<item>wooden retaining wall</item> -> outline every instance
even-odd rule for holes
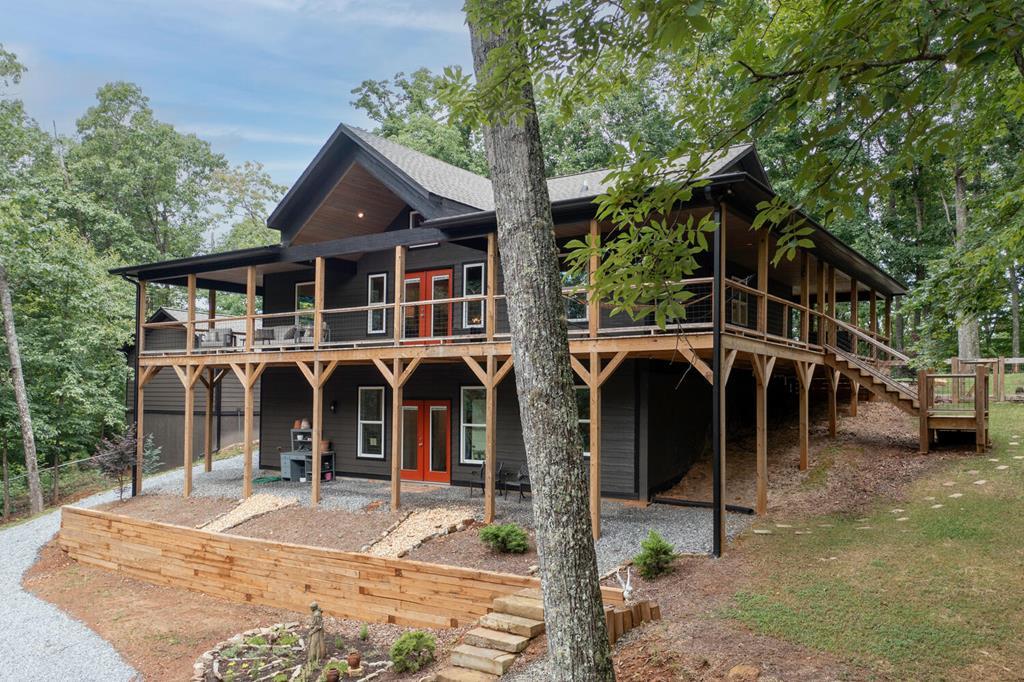
[[[211,532],[99,511],[66,506],[63,510],[58,545],[79,562],[115,571],[155,584],[184,588],[232,600],[307,612],[310,602],[317,601],[326,613],[338,617],[423,627],[454,627],[472,623],[489,611],[494,598],[541,585],[537,578],[319,548]],[[607,603],[623,604],[622,591],[604,586],[602,595]]]

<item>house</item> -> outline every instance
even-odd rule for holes
[[[202,424],[204,428],[192,430],[192,451],[206,456],[242,442],[244,433],[243,426],[244,392],[236,377],[231,374],[196,393],[192,418]],[[154,445],[161,449],[161,468],[172,468],[182,465],[184,429],[184,388],[172,371],[155,375],[146,385],[143,422],[146,436],[152,435]],[[149,336],[150,351],[164,347],[183,348],[188,314],[186,310],[163,306],[158,308],[145,321],[155,326]],[[126,412],[130,423],[134,423],[136,393],[134,383],[130,381],[126,387]],[[244,332],[244,322],[222,322],[222,327],[240,334]],[[257,430],[260,412],[259,388],[254,393],[254,420]],[[135,349],[133,345],[127,351],[130,365],[135,363]],[[207,313],[196,311],[196,319],[204,320]]]
[[[353,127],[340,125],[267,220],[281,235],[281,244],[116,269],[140,285],[138,397],[141,403],[156,373],[174,373],[184,387],[185,433],[192,431],[191,406],[199,380],[234,375],[242,385],[246,432],[252,432],[256,392],[261,406],[259,468],[274,469],[293,460],[297,423],[311,422],[309,478],[315,504],[327,475],[390,479],[392,506],[399,506],[402,480],[461,485],[484,479],[486,519],[493,519],[495,479],[516,472],[525,464],[490,183],[487,179]],[[767,405],[799,413],[802,451],[796,466],[807,466],[808,393],[815,377],[825,386],[833,432],[840,379],[860,389],[849,392],[853,411],[862,390],[894,403],[921,419],[924,448],[937,428],[974,428],[974,415],[945,415],[941,424],[919,400],[915,387],[891,378],[889,368],[908,359],[889,345],[892,299],[905,293],[904,286],[811,220],[813,248],[772,266],[775,236],[750,229],[757,204],[775,196],[753,145],[736,145],[712,160],[705,189],[677,209],[681,217],[713,214],[719,224],[714,245],[686,286],[694,293],[686,318],[661,329],[652,322],[614,314],[567,277],[564,293],[584,439],[595,533],[599,533],[601,497],[645,500],[680,477],[709,444],[715,449],[715,520],[721,520],[727,415],[754,412],[757,425],[757,512],[767,509]],[[558,243],[612,229],[596,220],[594,198],[601,193],[606,172],[596,171],[548,180]],[[185,287],[189,303],[184,336],[173,349],[156,336],[167,323],[147,322],[146,290],[159,286]],[[245,315],[199,317],[195,302],[197,289],[244,295]],[[242,488],[249,495],[252,475],[249,456]],[[185,495],[191,491],[191,472],[185,472]],[[224,333],[223,324],[237,325],[238,332]]]

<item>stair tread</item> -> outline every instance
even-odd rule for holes
[[[537,620],[542,620],[544,616],[543,604],[538,600],[527,597],[512,595],[508,595],[494,600],[493,604],[493,608],[496,612],[509,614]]]
[[[473,646],[478,646],[496,649],[511,653],[517,653],[525,649],[531,639],[525,636],[484,627],[478,627],[467,632],[464,638],[464,642]]]
[[[527,637],[535,637],[545,631],[545,621],[505,613],[493,612],[484,615],[479,622],[481,626],[496,630],[508,632]]]
[[[451,663],[458,667],[468,668],[479,671],[496,675],[504,674],[516,659],[516,655],[500,650],[475,646],[463,643],[458,645],[451,650]]]
[[[473,669],[454,666],[445,669],[439,672],[436,677],[437,682],[488,682],[499,679],[497,675]]]

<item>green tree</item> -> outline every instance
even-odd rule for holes
[[[218,251],[234,250],[268,245],[280,242],[280,233],[267,227],[266,222],[270,209],[281,199],[287,188],[273,182],[260,163],[248,161],[238,166],[217,173],[217,177],[223,210],[219,222],[232,224],[230,228],[215,246]]]

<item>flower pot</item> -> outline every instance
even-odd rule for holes
[[[331,440],[321,440],[320,449],[321,453],[330,451],[331,447]]]
[[[359,669],[361,662],[361,656],[360,652],[356,651],[351,651],[347,656],[346,660],[350,669]]]
[[[293,429],[298,429],[302,428],[302,420],[300,419],[296,419],[293,423]]]
[[[336,668],[332,668],[326,672],[325,679],[326,682],[340,682],[340,671]]]

